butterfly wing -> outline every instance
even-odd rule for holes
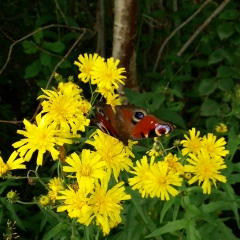
[[[111,106],[100,102],[96,106],[95,122],[98,128],[107,134],[108,134],[116,138],[119,138],[119,135],[116,130],[117,127],[115,123],[115,117],[116,117]]]
[[[164,135],[170,133],[174,128],[171,123],[165,122],[153,115],[149,115],[144,109],[137,107],[133,105],[124,105],[115,107],[116,115],[111,106],[103,103],[99,103],[96,107],[96,125],[104,132],[122,141],[126,144],[128,139],[137,140]]]

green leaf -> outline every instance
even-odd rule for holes
[[[226,10],[221,13],[219,17],[220,19],[229,20],[234,20],[238,18],[240,13],[239,12],[238,10],[234,9],[228,9],[230,10]]]
[[[58,42],[44,42],[43,45],[44,48],[55,53],[59,53],[63,51],[65,47],[65,46],[62,42],[56,41]]]
[[[240,56],[240,46],[238,46],[234,53],[236,56]]]
[[[211,79],[203,79],[200,83],[199,87],[199,91],[200,95],[209,95],[209,94],[214,92],[216,90],[217,86],[217,81],[213,78],[209,78]]]
[[[232,24],[228,22],[225,22],[221,24],[217,29],[218,34],[221,40],[227,39],[228,38],[232,35],[234,34],[235,30]]]
[[[220,110],[220,106],[216,101],[210,99],[206,100],[206,101],[202,103],[201,110],[201,115],[204,116],[210,116],[219,115],[221,111]]]
[[[186,228],[188,225],[188,220],[184,219],[180,220],[178,220],[170,222],[167,223],[167,224],[160,228],[150,234],[145,237],[147,238],[154,237],[167,233],[171,233],[177,230],[179,230],[186,229]]]
[[[188,223],[188,226],[186,227],[187,239],[190,240],[201,240],[202,238],[199,232],[196,228],[196,221],[195,219],[191,219]]]
[[[139,198],[140,200],[140,196],[136,191],[132,190],[129,186],[129,188],[127,188],[127,191],[130,195],[131,193],[131,199],[136,209],[142,218],[143,220],[146,224],[148,223],[147,218],[140,204]]]
[[[180,115],[175,112],[172,111],[168,109],[160,109],[159,112],[159,114],[155,114],[165,121],[169,121],[184,129],[186,129],[186,125],[183,119]]]
[[[1,205],[4,205],[10,213],[11,219],[12,220],[16,222],[17,226],[21,228],[22,230],[26,231],[26,229],[23,222],[22,222],[20,217],[19,219],[19,217],[13,206],[15,205],[10,203],[4,198],[0,198],[0,201]]]
[[[240,108],[235,108],[237,109],[232,109],[232,111],[225,116],[227,117],[240,114]]]
[[[220,78],[218,81],[218,88],[222,90],[223,91],[228,91],[233,90],[234,86],[234,80],[233,82],[232,78]]]
[[[240,26],[239,22],[235,22],[234,26],[237,32],[240,33]]]
[[[34,39],[37,44],[40,44],[43,37],[43,31],[40,31],[36,32],[33,36]]]
[[[41,52],[40,55],[40,61],[43,66],[48,66],[50,62],[52,57],[51,56],[51,55],[45,52]]]
[[[209,59],[208,63],[209,65],[212,64],[217,63],[223,60],[223,59],[225,55],[225,50],[220,48],[220,49],[215,50],[210,56]]]
[[[230,228],[220,221],[218,221],[218,228],[221,233],[222,240],[223,239],[229,239],[234,240],[238,240],[240,239],[233,234],[233,230],[234,229]]]
[[[170,201],[166,201],[163,206],[160,216],[160,223],[162,223],[164,217],[167,212],[172,206],[174,204],[175,200],[174,198],[171,198]]]
[[[239,219],[238,206],[237,199],[235,199],[235,195],[236,196],[234,191],[231,185],[227,183],[223,185],[223,187],[231,203],[230,206],[234,214],[236,222],[237,222],[238,228],[239,226]]]
[[[35,44],[31,41],[23,41],[22,45],[24,49],[24,52],[27,54],[33,54],[37,52],[38,50],[38,49]]]
[[[210,213],[218,211],[225,209],[228,209],[229,205],[229,203],[224,201],[219,201],[215,202],[211,202],[207,204],[203,204],[202,207],[203,212],[206,213]]]
[[[49,223],[51,223],[52,227],[53,226],[59,223],[59,220],[54,217],[51,212],[53,210],[45,209],[42,207],[40,207],[40,209],[43,214]]]
[[[232,43],[237,46],[240,45],[240,34],[234,34],[233,38],[232,36],[231,39],[231,43]]]
[[[65,59],[60,65],[59,68],[65,69],[66,68],[71,68],[72,66],[72,65],[69,61]]]
[[[70,228],[69,223],[62,221],[64,222],[61,222],[55,226],[48,232],[47,233],[43,238],[43,240],[50,240],[54,238],[54,236],[56,236],[62,232],[64,232],[64,229]]]
[[[230,154],[228,157],[230,157],[232,159],[234,155],[238,149],[240,144],[240,136],[235,134],[233,127],[231,127],[228,134],[228,140],[226,148],[227,149],[229,150]]]
[[[232,76],[233,72],[232,68],[231,68],[227,66],[219,66],[217,70],[217,77],[220,78],[226,78]]]
[[[30,78],[37,76],[41,69],[41,64],[39,60],[37,60],[32,63],[33,64],[28,65],[25,71],[24,79],[25,77],[25,79]]]

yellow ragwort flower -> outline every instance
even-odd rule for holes
[[[125,193],[125,189],[123,186],[124,182],[120,182],[108,190],[108,178],[103,179],[100,184],[97,184],[96,188],[93,190],[89,200],[89,204],[92,208],[93,214],[93,220],[95,220],[97,225],[99,225],[103,231],[103,235],[109,234],[111,228],[116,227],[122,220],[120,214],[122,209],[123,209],[122,205],[122,201],[131,199],[131,196]]]
[[[15,150],[10,156],[6,163],[5,164],[1,156],[0,157],[0,177],[1,177],[7,174],[9,171],[19,169],[26,169],[26,166],[23,164],[24,160],[23,158],[17,158],[18,154],[17,150],[16,152]]]
[[[180,162],[178,161],[180,160],[176,155],[176,154],[169,153],[168,155],[164,157],[164,161],[168,163],[169,171],[177,172],[181,172],[179,173],[184,174],[184,168]]]
[[[189,154],[189,156],[186,160],[190,163],[189,165],[185,165],[184,168],[185,172],[193,173],[193,177],[188,181],[189,184],[193,184],[194,182],[198,181],[198,185],[202,185],[203,193],[206,194],[210,194],[211,192],[211,183],[212,181],[214,185],[216,188],[216,181],[224,182],[225,184],[226,180],[226,177],[222,175],[219,171],[219,170],[224,169],[227,167],[226,166],[223,159],[219,156],[211,157],[209,153],[206,149],[202,148],[200,152],[197,155],[193,154]]]
[[[116,181],[118,181],[118,177],[120,173],[120,171],[124,170],[129,171],[131,166],[132,166],[132,162],[129,158],[129,152],[127,155],[126,150],[126,149],[122,142],[121,142],[117,139],[106,134],[99,130],[97,130],[93,136],[94,140],[95,141],[87,140],[86,143],[90,144],[95,147],[96,150],[99,155],[101,155],[102,159],[106,164],[105,168],[110,175],[112,171]]]
[[[48,195],[51,200],[52,203],[55,203],[57,196],[59,191],[63,190],[63,180],[61,178],[55,177],[49,181],[48,186],[49,188]]]
[[[106,164],[106,162],[102,160],[100,155],[96,152],[91,152],[90,150],[84,149],[83,148],[81,155],[77,155],[74,151],[70,156],[66,158],[66,163],[70,164],[68,165],[70,166],[63,166],[63,171],[66,172],[75,172],[78,183],[78,185],[82,187],[80,188],[85,188],[90,189],[94,187],[94,184],[97,179],[103,179],[103,178],[106,174],[106,173],[103,169],[103,168]]]
[[[121,61],[117,60],[115,62],[113,58],[108,58],[106,63],[103,58],[99,58],[95,63],[92,69],[91,75],[92,77],[92,84],[97,84],[99,90],[103,89],[112,91],[112,95],[114,93],[114,89],[118,89],[118,85],[119,83],[124,84],[124,80],[127,78],[121,74],[125,72],[125,68],[117,68],[118,63]]]
[[[138,189],[141,194],[143,198],[149,196],[149,192],[147,190],[145,186],[146,181],[150,178],[151,173],[150,168],[154,163],[155,158],[153,155],[151,158],[150,163],[148,163],[147,156],[143,156],[143,158],[139,161],[138,159],[136,162],[136,166],[132,169],[135,171],[131,171],[129,172],[137,176],[135,176],[131,178],[128,179],[129,183],[133,190]]]
[[[169,194],[173,196],[174,197],[180,192],[173,187],[174,186],[179,186],[179,188],[182,184],[182,180],[183,180],[179,175],[182,173],[180,172],[169,171],[169,165],[168,163],[164,161],[160,161],[150,166],[150,169],[151,173],[149,173],[149,178],[150,179],[146,180],[145,186],[146,190],[150,195],[151,198],[157,197],[161,199],[162,200],[170,200]]]
[[[92,189],[84,189],[80,188],[76,191],[75,191],[70,187],[68,187],[70,188],[63,191],[58,192],[63,195],[57,196],[57,200],[64,200],[57,209],[57,212],[60,212],[67,211],[70,218],[78,218],[78,222],[83,223],[88,226],[93,217],[90,216],[92,212],[92,208],[89,205],[89,200],[88,196],[89,192]]]
[[[224,133],[228,132],[227,124],[226,126],[224,123],[221,123],[215,127],[216,132],[220,133]]]
[[[87,55],[89,54],[85,53],[83,57],[83,55],[79,55],[78,59],[79,61],[80,62],[74,61],[75,62],[73,63],[79,67],[80,75],[79,73],[78,78],[82,80],[85,83],[91,80],[91,74],[92,68],[97,60],[102,58],[97,54],[95,52],[92,56],[92,54]]]
[[[59,145],[61,146],[65,143],[72,144],[72,140],[64,137],[61,137],[61,133],[57,130],[50,124],[50,126],[44,115],[42,118],[41,113],[36,116],[36,124],[32,124],[24,118],[25,131],[19,130],[16,132],[26,137],[11,145],[15,148],[19,148],[16,150],[20,153],[20,157],[23,157],[25,161],[30,161],[32,156],[33,152],[38,151],[37,161],[37,165],[42,165],[43,159],[43,155],[46,151],[50,151],[53,160],[58,160],[59,151],[55,149],[55,145]],[[73,137],[69,134],[70,135],[65,137]]]
[[[53,124],[55,128],[60,130],[65,133],[72,133],[76,135],[78,130],[85,131],[85,126],[89,126],[90,120],[86,118],[86,113],[91,107],[90,102],[87,106],[86,101],[87,100],[83,100],[80,94],[81,92],[75,84],[71,83],[67,83],[59,86],[59,91],[47,90],[41,89],[45,94],[38,97],[38,99],[45,98],[43,99],[47,99],[42,102],[42,113],[46,113],[45,116],[46,120]],[[85,109],[88,108],[88,110]]]
[[[111,105],[112,108],[115,113],[116,113],[115,108],[115,106],[120,105],[121,105],[121,99],[119,98],[119,94],[109,94],[111,95],[107,96],[107,101],[106,103],[110,105]]]
[[[185,133],[184,136],[186,139],[187,140],[182,140],[181,143],[182,144],[184,148],[182,150],[182,155],[184,156],[188,154],[189,153],[195,153],[195,154],[199,152],[201,148],[202,144],[201,143],[202,138],[200,136],[199,138],[200,132],[201,131],[197,131],[197,133],[195,128],[191,128],[193,129],[189,130],[190,136],[189,138]]]
[[[225,157],[228,153],[229,155],[229,151],[225,149],[226,142],[224,138],[225,137],[221,137],[221,138],[217,140],[217,137],[211,133],[208,133],[206,137],[205,135],[202,140],[202,148],[206,149],[207,151],[213,158],[218,156]]]

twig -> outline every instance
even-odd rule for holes
[[[66,25],[69,25],[69,23],[61,8],[59,5],[57,0],[54,0],[56,6],[62,17],[63,18]]]
[[[85,34],[87,30],[88,29],[83,29],[83,32],[77,39],[68,51],[64,56],[56,65],[53,71],[52,72],[51,76],[50,76],[45,88],[46,89],[48,89],[50,83],[57,69],[68,56],[73,50],[75,47],[79,42]]]
[[[13,43],[11,45],[9,49],[8,56],[6,61],[4,65],[0,71],[0,75],[3,72],[7,65],[10,59],[13,47],[17,44],[26,39],[30,37],[36,33],[43,30],[54,27],[59,27],[75,29],[79,31],[79,30],[83,30],[83,28],[79,28],[70,26],[55,24],[51,24],[51,25],[46,26],[38,29],[17,40]]]
[[[45,89],[49,89],[48,88],[55,73],[57,69],[62,63],[69,55],[73,50],[75,47],[83,37],[87,31],[87,29],[83,29],[83,31],[82,33],[77,39],[68,51],[63,57],[56,65],[53,70],[50,76],[46,85]],[[35,118],[41,107],[41,101],[38,105],[38,106],[34,114],[29,121],[32,122]],[[12,121],[0,120],[1,123],[6,123],[15,124],[22,123],[22,121]]]
[[[58,68],[62,63],[69,55],[85,34],[87,30],[88,29],[83,29],[83,32],[77,39],[68,51],[63,57],[56,65],[53,70],[50,76],[46,85],[45,89],[48,89],[49,86],[54,75],[54,74]],[[37,115],[38,112],[41,107],[41,105],[42,101],[40,101],[36,110],[34,114],[30,120],[30,122],[34,120],[36,115]]]
[[[183,53],[194,40],[200,33],[213,19],[214,18],[221,12],[230,1],[231,0],[224,0],[215,10],[205,21],[202,25],[199,26],[199,27],[187,41],[178,52],[177,55],[177,56],[181,56]]]
[[[200,6],[202,7],[198,7],[200,8],[194,12],[188,19],[181,24],[167,37],[161,46],[158,53],[157,58],[154,65],[153,72],[157,71],[156,70],[160,59],[164,48],[173,36],[182,28],[188,23],[199,13],[200,13],[205,6],[213,0],[207,0]]]

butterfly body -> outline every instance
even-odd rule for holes
[[[103,103],[98,103],[96,106],[96,118],[95,122],[98,128],[104,132],[116,138],[117,138],[125,144],[127,145],[128,139],[137,140],[164,135],[170,133],[174,128],[172,124],[164,121],[153,115],[149,115],[144,109],[137,107],[133,105],[123,105],[115,107],[115,113],[110,105]]]

